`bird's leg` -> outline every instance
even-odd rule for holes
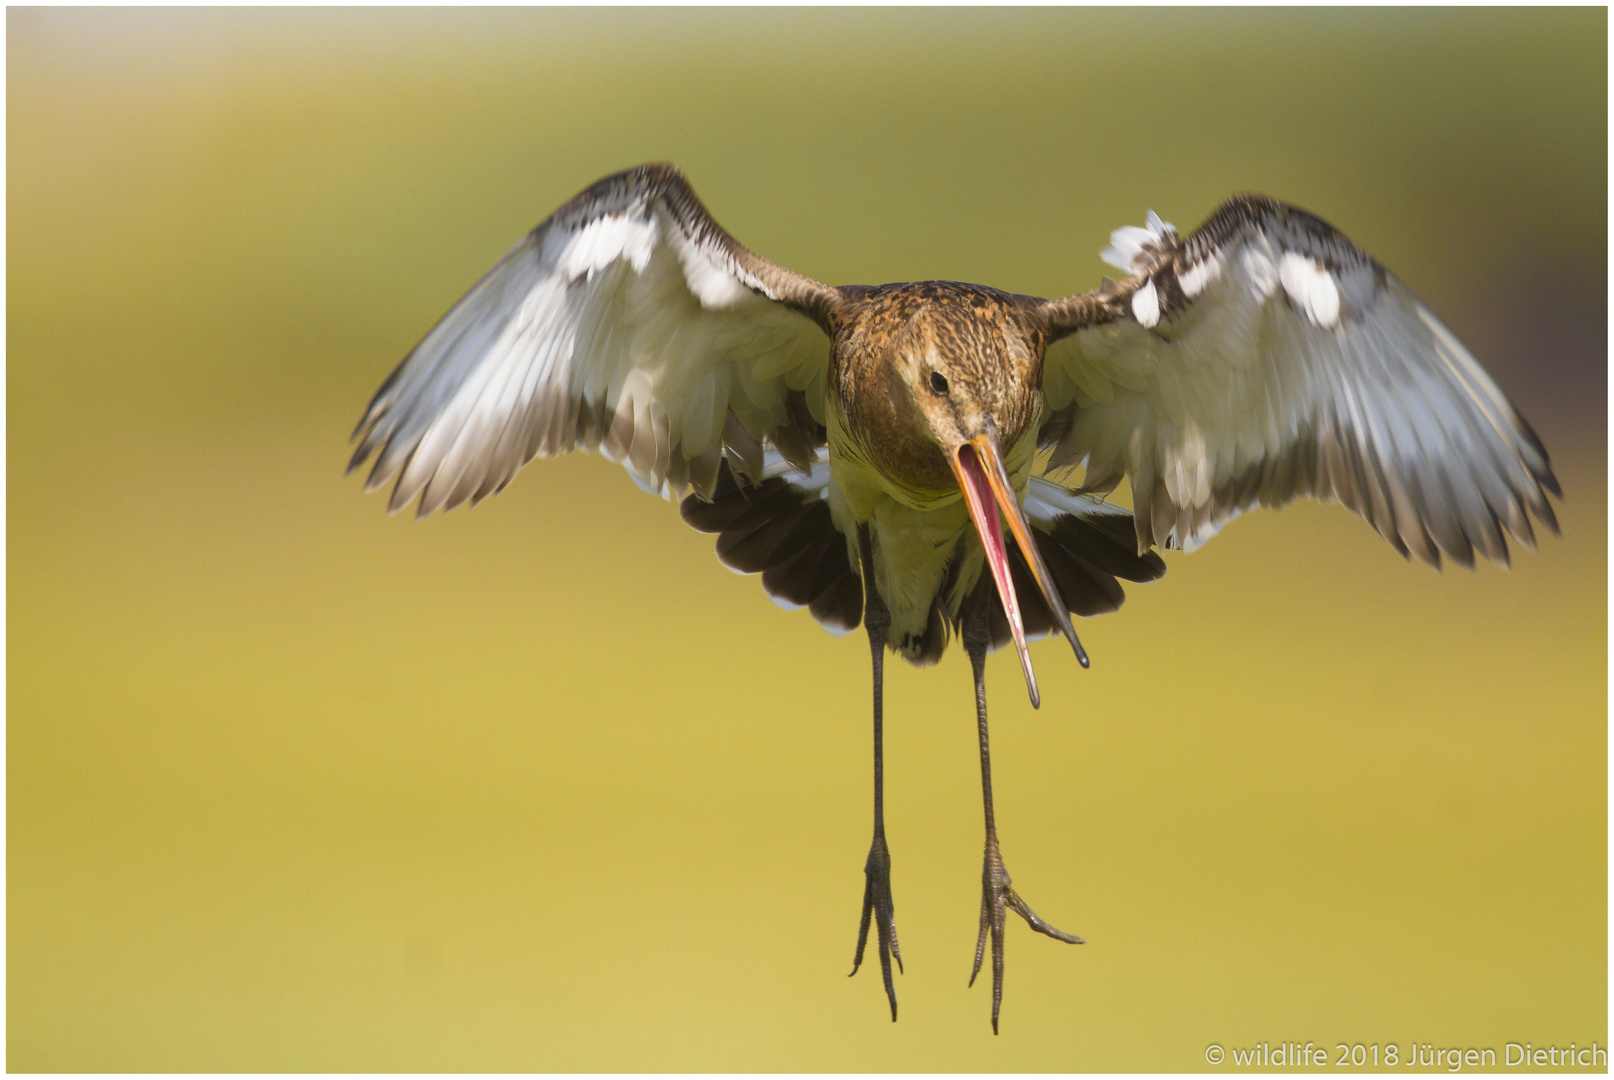
[[[900,972],[902,964],[894,923],[890,878],[890,858],[885,837],[883,813],[883,659],[891,618],[888,610],[876,587],[870,529],[866,525],[859,530],[860,562],[865,598],[864,620],[871,646],[873,681],[874,794],[874,835],[865,866],[866,884],[852,976],[862,964],[871,921],[875,924],[882,976],[894,1023],[897,1017],[897,1004],[891,972],[891,961],[894,956]]]
[[[981,969],[988,935],[991,939],[993,988],[992,1024],[995,1035],[998,1029],[1004,967],[1004,936],[1007,910],[1012,910],[1024,918],[1034,930],[1065,943],[1082,944],[1084,939],[1063,932],[1044,922],[1013,889],[1001,856],[995,827],[988,736],[987,710],[984,679],[986,656],[990,633],[987,618],[990,603],[983,594],[977,594],[984,602],[973,604],[966,614],[962,636],[973,670],[977,713],[986,834],[982,879],[983,893],[977,946],[969,986],[973,984]]]

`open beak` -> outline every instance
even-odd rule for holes
[[[950,458],[970,515],[978,534],[1008,620],[1034,708],[1040,706],[1040,698],[1025,639],[1024,626],[1009,567],[999,511],[1006,520],[1054,618],[1083,668],[1090,666],[1088,658],[1075,633],[1067,609],[1031,535],[1029,525],[1016,498],[995,438],[985,433],[961,445]]]

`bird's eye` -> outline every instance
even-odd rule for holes
[[[930,374],[930,385],[932,390],[938,394],[947,394],[949,387],[948,382],[942,374],[933,370]]]

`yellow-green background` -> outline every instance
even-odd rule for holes
[[[14,1069],[1197,1069],[1208,1044],[1279,1043],[1606,1044],[1605,12],[354,11],[8,12],[8,399],[7,1064]],[[1108,231],[1155,209],[1187,229],[1233,190],[1260,189],[1321,212],[1395,269],[1466,339],[1540,430],[1564,484],[1563,533],[1501,570],[1428,572],[1338,509],[1308,505],[1244,518],[1082,634],[1095,663],[1083,673],[1054,644],[1034,647],[1046,705],[1030,710],[1011,656],[990,665],[1000,829],[1017,886],[1048,919],[1090,939],[1077,951],[1010,926],[1003,1036],[990,1036],[987,987],[965,991],[979,897],[980,799],[967,666],[955,651],[935,670],[888,669],[888,815],[901,943],[900,1024],[889,1023],[876,974],[849,970],[869,831],[868,659],[862,639],[835,640],[719,566],[705,538],[597,456],[536,463],[492,502],[418,525],[342,477],[348,431],[379,380],[446,307],[527,228],[596,176],[652,158],[678,161],[727,228],[767,256],[831,283],[951,277],[1052,296],[1093,286]]]

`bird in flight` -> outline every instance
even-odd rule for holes
[[[1002,859],[993,812],[984,672],[987,652],[1013,643],[1033,705],[1040,697],[1026,642],[1056,633],[1089,665],[1070,618],[1114,611],[1124,599],[1118,579],[1148,583],[1166,569],[1152,547],[1193,550],[1244,510],[1308,496],[1338,502],[1367,520],[1399,553],[1428,563],[1508,560],[1507,535],[1533,548],[1531,516],[1557,531],[1547,493],[1562,497],[1541,441],[1466,349],[1394,275],[1312,214],[1256,194],[1232,197],[1186,238],[1151,212],[1146,227],[1121,227],[1102,256],[1125,276],[1053,301],[948,281],[829,287],[750,252],[716,223],[676,166],[650,164],[598,180],[532,230],[447,313],[381,385],[357,427],[350,471],[374,456],[366,491],[393,481],[391,512],[418,498],[419,517],[499,492],[529,460],[584,448],[619,462],[643,488],[680,501],[686,522],[717,537],[718,558],[839,635],[864,626],[873,660],[874,817],[853,973],[861,966],[872,926],[893,1021],[898,1014],[890,962],[900,965],[883,810],[882,673],[887,647],[917,666],[935,663],[956,633],[973,667],[985,824],[980,921],[971,986],[991,945],[993,1031],[998,1031],[1007,912],[1059,942],[1082,942],[1042,920],[1014,889]],[[1132,511],[1104,499],[1126,477]],[[1079,487],[1059,482],[1084,466]]]

